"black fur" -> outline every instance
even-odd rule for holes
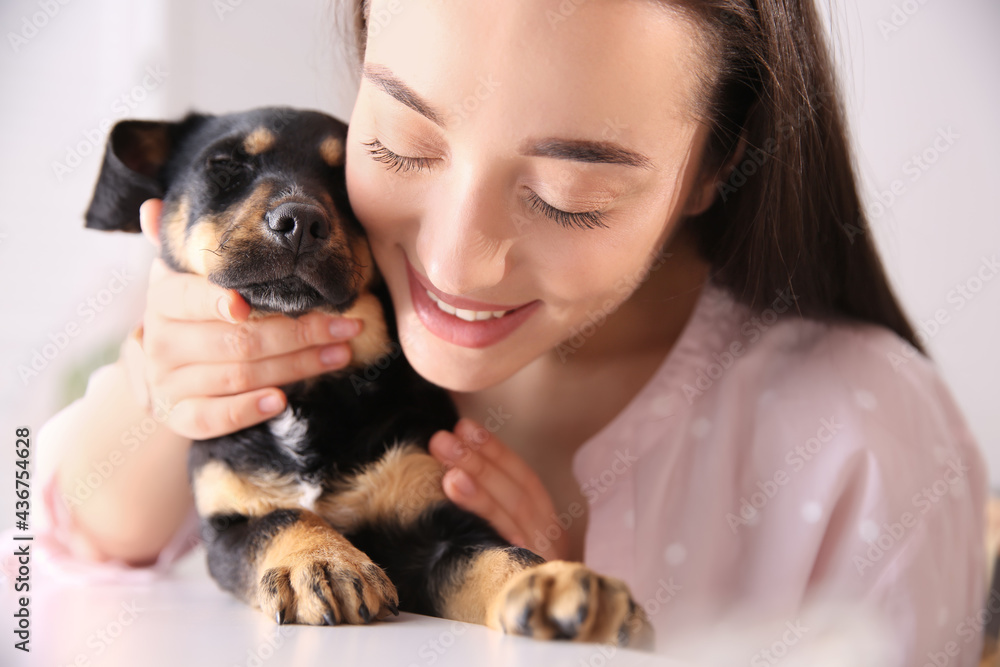
[[[437,505],[421,515],[417,521],[408,525],[364,525],[346,534],[352,543],[367,554],[382,567],[397,586],[401,602],[405,600],[406,610],[436,616],[442,615],[441,603],[446,597],[446,585],[454,583],[453,578],[477,555],[488,549],[502,549],[508,552],[509,556],[524,567],[541,564],[545,560],[526,549],[512,546],[500,537],[490,525],[478,517],[445,502]]]
[[[209,547],[207,551],[209,572],[226,590],[240,593],[247,590],[255,583],[251,579],[252,571],[246,567],[246,563],[252,562],[265,547],[268,541],[282,529],[295,523],[301,514],[293,508],[274,511],[262,517],[250,517],[240,514],[218,514],[202,519],[201,531],[203,540]]]

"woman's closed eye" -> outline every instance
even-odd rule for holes
[[[603,221],[604,215],[602,211],[568,212],[555,207],[543,200],[534,192],[529,190],[526,199],[529,206],[534,210],[554,220],[563,227],[583,229],[608,228]]]
[[[372,141],[363,143],[372,159],[388,166],[387,168],[396,172],[404,172],[417,171],[428,168],[434,160],[431,158],[402,156],[390,150],[376,137]]]

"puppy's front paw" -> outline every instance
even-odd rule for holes
[[[490,611],[489,625],[497,627],[508,634],[522,635],[540,639],[567,639],[576,641],[609,643],[640,648],[651,648],[653,636],[652,629],[642,608],[633,601],[626,585],[618,579],[598,575],[582,564],[563,561],[552,561],[524,570],[510,579],[499,593]]]
[[[314,625],[359,624],[382,619],[390,613],[397,614],[398,597],[396,589],[384,572],[361,552],[351,558],[339,553],[332,554],[325,550],[304,550],[288,554],[262,572],[257,586],[256,603],[263,612],[280,624],[294,622]]]

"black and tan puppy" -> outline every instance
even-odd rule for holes
[[[440,465],[427,453],[428,438],[439,429],[452,429],[458,417],[446,392],[419,378],[399,352],[388,295],[377,277],[362,230],[349,209],[344,178],[345,125],[321,113],[273,108],[222,116],[191,115],[178,122],[123,121],[114,127],[86,222],[90,228],[139,232],[139,203],[162,196],[161,244],[163,260],[175,270],[200,274],[243,295],[259,318],[276,312],[294,316],[316,309],[364,319],[363,333],[352,341],[352,368],[284,387],[289,408],[272,421],[227,436],[193,443],[189,467],[211,573],[221,586],[278,621],[312,624],[365,623],[402,610],[485,624],[509,633],[545,638],[644,643],[651,637],[646,616],[620,581],[596,575],[578,563],[546,562],[534,553],[508,544],[483,520],[456,507],[442,495]]]

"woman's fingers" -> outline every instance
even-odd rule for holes
[[[139,208],[140,227],[143,234],[155,247],[160,247],[159,230],[160,232],[160,220],[162,209],[162,200],[157,198],[146,200]]]
[[[552,503],[548,493],[534,469],[490,431],[469,418],[460,419],[455,428],[455,435],[482,456],[490,461],[510,478],[518,480],[532,499]]]
[[[359,333],[362,325],[360,320],[315,313],[311,313],[296,319],[282,316],[276,316],[246,321],[235,325],[223,322],[181,322],[159,321],[155,328],[148,325],[143,347],[158,363],[170,368],[193,363],[210,363],[252,361],[283,355],[300,350],[345,342]]]
[[[280,390],[270,388],[233,396],[210,398],[200,397],[181,400],[176,405],[159,407],[154,405],[154,415],[161,415],[160,410],[165,409],[167,425],[181,436],[191,439],[206,439],[222,436],[258,424],[279,414],[286,407],[286,398]]]
[[[462,509],[474,514],[488,521],[499,534],[507,541],[517,546],[526,546],[521,529],[505,510],[498,504],[494,498],[475,483],[469,475],[459,468],[453,468],[444,475],[442,482],[443,489],[450,500]]]
[[[551,559],[563,556],[565,539],[551,545],[546,539],[547,547],[543,550],[529,540],[540,531],[544,535],[555,512],[550,496],[535,473],[524,461],[492,434],[469,420],[462,420],[456,427],[456,434],[443,431],[435,434],[430,443],[430,452],[437,458],[452,468],[445,475],[443,485],[447,496],[459,506],[489,521],[504,538],[513,543],[531,548],[544,557]],[[462,440],[455,434],[467,436]]]
[[[250,310],[249,306],[235,291],[225,289],[208,281],[205,277],[193,274],[181,273],[172,270],[159,258],[155,258],[151,264],[147,300],[147,315],[152,315],[167,320],[200,321],[215,321],[219,320],[236,323],[246,320]]]
[[[501,510],[511,517],[522,530],[534,523],[532,518],[537,509],[537,499],[528,494],[520,479],[510,477],[491,460],[482,455],[481,447],[477,447],[475,442],[464,441],[455,436],[441,438],[439,447],[452,465],[461,470],[480,488],[484,490]]]
[[[212,397],[242,394],[264,388],[281,386],[303,379],[342,368],[350,362],[351,348],[343,342],[333,345],[307,349],[287,354],[254,361],[219,363],[195,363],[176,368],[156,379],[156,394],[168,402],[192,396]]]

